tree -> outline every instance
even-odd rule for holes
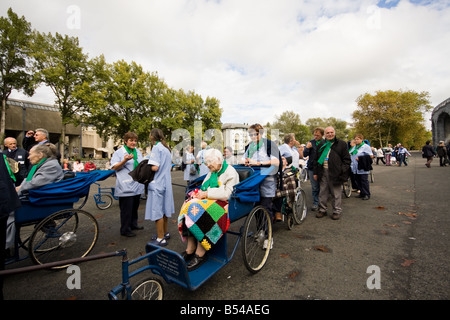
[[[413,146],[419,146],[425,143],[427,135],[424,123],[423,114],[431,109],[428,92],[402,91],[386,90],[388,91],[378,91],[374,94],[365,93],[357,98],[357,109],[353,114],[355,132],[363,134],[366,139],[381,147],[385,146],[389,143],[395,144],[399,142],[409,148]]]
[[[332,117],[328,118],[311,118],[306,121],[306,125],[307,125],[312,136],[315,128],[320,127],[325,128],[330,126],[335,128],[337,138],[344,140],[349,140],[350,129],[349,129],[346,121],[342,120]]]
[[[292,111],[284,111],[280,116],[276,116],[276,121],[272,124],[267,125],[271,129],[278,129],[280,134],[283,135],[279,137],[280,141],[280,144],[284,143],[283,141],[284,135],[290,133],[294,133],[296,140],[302,143],[303,142],[307,141],[309,136],[308,127],[302,124],[299,115]]]
[[[0,139],[2,142],[5,132],[6,104],[9,96],[13,89],[23,91],[26,95],[31,96],[34,92],[34,86],[33,77],[29,65],[30,57],[29,53],[31,37],[31,26],[22,15],[20,19],[15,12],[10,8],[7,13],[8,17],[0,17],[0,94],[2,102],[0,132]]]
[[[78,38],[60,35],[57,32],[54,37],[51,33],[45,34],[36,31],[34,35],[33,55],[35,60],[36,76],[39,81],[50,87],[55,95],[55,103],[59,108],[61,115],[62,124],[60,144],[60,154],[64,156],[66,124],[73,123],[77,124],[79,120],[78,116],[81,110],[74,95],[76,88],[83,83],[87,69],[87,56],[80,47]]]
[[[121,139],[127,131],[133,131],[138,135],[140,144],[148,142],[149,134],[155,123],[161,120],[156,117],[160,110],[164,108],[164,96],[167,90],[167,85],[158,77],[157,73],[144,72],[143,67],[134,62],[128,63],[124,59],[108,65],[103,55],[90,61],[86,80],[76,89],[75,96],[83,110],[82,117],[84,123],[95,126],[97,131],[103,138],[110,137]]]

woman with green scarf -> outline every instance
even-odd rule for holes
[[[120,235],[127,237],[137,236],[133,231],[143,229],[143,227],[138,226],[138,210],[140,203],[140,196],[145,192],[144,185],[132,179],[129,174],[143,159],[142,153],[137,148],[138,135],[132,132],[127,132],[123,139],[124,145],[116,151],[114,153],[111,158],[111,169],[116,171],[116,177],[115,196],[119,197],[120,218],[121,220]]]
[[[349,150],[351,158],[351,171],[354,176],[356,184],[361,192],[357,197],[365,200],[369,200],[371,195],[370,190],[370,186],[368,178],[370,171],[372,163],[373,153],[369,145],[364,142],[364,138],[362,134],[356,134],[354,139],[355,145]]]
[[[239,181],[239,175],[235,169],[224,161],[222,153],[216,149],[208,149],[205,153],[205,163],[210,171],[206,176],[200,189],[194,190],[191,196],[193,198],[188,201],[182,206],[178,220],[179,231],[184,242],[187,241],[187,249],[182,254],[187,263],[189,271],[196,269],[206,260],[206,252],[212,248],[227,230],[229,226],[228,211],[228,200],[231,195],[233,188]]]
[[[56,147],[52,144],[47,143],[43,144],[38,144],[31,148],[28,158],[32,166],[30,171],[28,174],[26,179],[22,182],[20,186],[16,187],[19,196],[21,196],[28,190],[37,188],[63,179],[64,175],[62,168],[59,162],[56,158]]]

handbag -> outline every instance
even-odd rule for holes
[[[190,175],[196,175],[197,173],[197,169],[195,164],[194,164],[190,166]]]
[[[154,178],[155,173],[152,169],[153,165],[149,165],[148,163],[148,159],[145,159],[138,164],[135,169],[128,173],[132,178],[133,180],[138,182],[144,184],[150,183]]]
[[[16,173],[19,171],[19,163],[13,159],[8,157],[5,157],[6,160],[10,169],[11,169],[11,172],[15,174]]]

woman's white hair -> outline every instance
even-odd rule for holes
[[[205,152],[205,163],[222,163],[223,161],[223,156],[222,152],[216,149],[207,149]]]

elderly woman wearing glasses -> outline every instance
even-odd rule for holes
[[[62,180],[64,176],[64,174],[60,164],[56,157],[57,151],[55,145],[48,143],[35,145],[31,148],[28,159],[33,166],[28,174],[27,178],[22,182],[20,186],[16,187],[16,190],[20,197],[25,191],[36,188],[55,182]]]
[[[182,254],[184,258],[188,263],[187,267],[189,271],[198,268],[206,259],[206,252],[212,248],[227,230],[229,226],[228,209],[228,200],[231,195],[233,188],[239,181],[238,172],[224,161],[222,153],[216,149],[209,149],[205,151],[205,163],[210,171],[206,176],[200,190],[194,190],[192,194],[192,199],[188,201],[182,206],[178,220],[179,231],[184,242],[187,240],[187,246],[186,251]]]

